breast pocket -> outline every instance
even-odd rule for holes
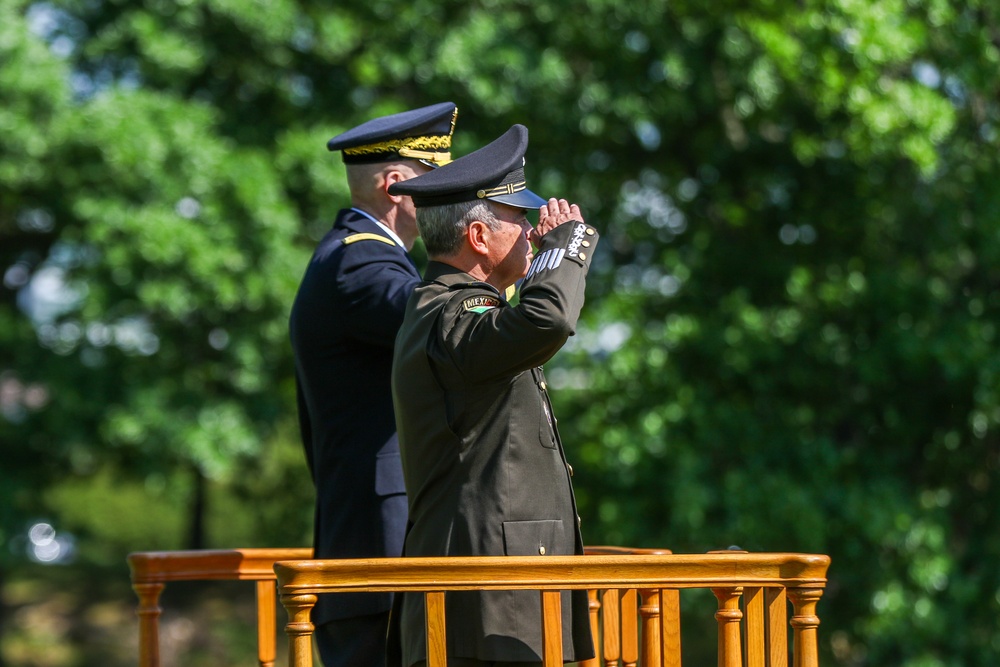
[[[515,556],[557,554],[558,547],[563,541],[563,520],[536,520],[532,521],[503,521],[504,555]]]

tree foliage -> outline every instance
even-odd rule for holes
[[[1000,414],[1000,356],[995,351],[1000,308],[1000,195],[997,190],[1000,13],[991,3],[942,0],[858,0],[728,3],[514,0],[320,3],[307,0],[53,1],[0,0],[0,321],[1,445],[0,532],[9,543],[31,517],[55,512],[80,531],[67,494],[43,490],[112,477],[137,480],[151,504],[186,495],[188,471],[267,513],[251,539],[292,544],[306,533],[310,490],[297,452],[287,312],[312,245],[347,199],[341,166],[322,149],[327,137],[372,116],[448,99],[460,106],[455,152],[463,155],[519,121],[531,129],[528,172],[536,192],[573,198],[604,232],[582,328],[550,369],[588,540],[697,551],[737,544],[751,550],[818,551],[832,554],[831,585],[820,606],[825,650],[836,664],[987,665],[1000,644],[996,610],[1000,576],[984,555],[1000,551],[996,517]]]

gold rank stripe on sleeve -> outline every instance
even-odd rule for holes
[[[476,296],[463,300],[462,305],[464,310],[481,314],[491,309],[499,307],[500,301],[494,297],[484,296]]]
[[[359,233],[344,237],[343,242],[346,246],[359,241],[370,240],[376,240],[391,245],[396,245],[392,240],[380,235],[373,233]]]

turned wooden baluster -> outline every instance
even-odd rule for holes
[[[593,645],[594,645],[594,658],[579,662],[579,667],[600,667],[600,657],[601,653],[600,649],[599,632],[599,619],[598,617],[601,606],[599,599],[599,592],[595,589],[588,590],[589,615]]]
[[[159,604],[159,598],[165,585],[161,583],[148,583],[146,584],[134,584],[133,588],[139,599],[137,614],[139,618],[140,642],[140,667],[159,667],[160,661],[158,636],[159,620],[162,610]]]
[[[821,621],[816,614],[816,606],[823,593],[823,589],[811,588],[809,589],[789,589],[788,594],[793,606],[794,613],[790,621],[793,632],[794,655],[793,660],[794,667],[818,667],[817,629]]]
[[[310,619],[311,611],[317,600],[317,596],[312,594],[302,594],[300,595],[281,595],[281,601],[289,616],[289,621],[286,626],[286,632],[289,638],[289,667],[312,667],[312,635],[314,627]]]
[[[661,639],[661,654],[663,667],[681,667],[680,591],[676,589],[664,589],[660,591]]]
[[[715,615],[719,625],[718,636],[718,667],[742,667],[740,624],[743,614],[739,607],[742,588],[736,587],[734,588],[711,588],[720,603]]]
[[[661,636],[660,591],[648,589],[640,590],[641,604],[639,610],[642,621],[641,667],[660,667],[661,663],[660,648]]]

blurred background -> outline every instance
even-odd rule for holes
[[[1000,159],[1000,5],[982,0],[753,0],[711,2],[620,0],[144,0],[0,0],[0,605],[0,664],[45,667],[133,665],[137,657],[137,624],[124,556],[132,550],[309,545],[313,492],[298,437],[287,315],[312,247],[348,200],[341,158],[324,150],[327,138],[372,117],[450,99],[460,107],[454,153],[463,156],[519,122],[531,129],[527,171],[533,191],[575,200],[603,234],[578,334],[547,368],[576,487],[586,542],[698,552],[736,545],[748,550],[820,552],[832,555],[831,582],[819,606],[824,665],[993,666],[1000,649]],[[164,666],[253,664],[252,587],[176,585],[164,595]]]

